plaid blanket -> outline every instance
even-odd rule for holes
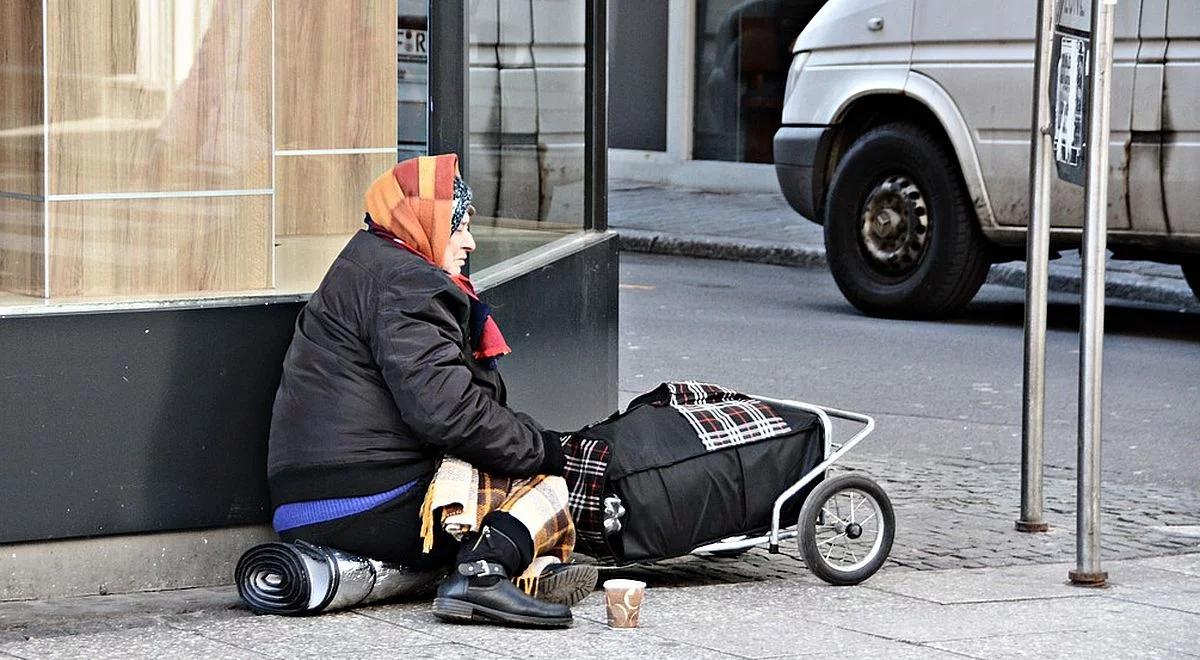
[[[571,515],[576,523],[578,536],[587,542],[604,543],[602,500],[610,449],[608,444],[602,440],[589,439],[569,434],[562,437],[563,450],[566,460],[564,474],[569,490],[568,504]]]
[[[689,423],[707,450],[712,451],[789,433],[793,431],[785,420],[777,416],[767,404],[715,384],[686,381],[667,383],[670,398],[668,404],[682,415]]]
[[[664,382],[669,396],[669,405],[678,406],[700,404],[708,404],[731,400],[746,399],[746,396],[719,385],[694,381]]]
[[[570,556],[575,546],[575,526],[568,509],[568,489],[563,477],[542,475],[526,478],[497,477],[478,470],[460,459],[444,457],[427,492],[422,509],[422,537],[426,553],[432,548],[434,524],[440,524],[447,533],[460,540],[468,533],[479,529],[485,516],[494,509],[507,512],[527,527],[534,542],[534,561],[513,581],[530,593],[536,588],[536,578],[550,563],[565,562]]]

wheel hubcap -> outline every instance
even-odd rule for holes
[[[816,545],[822,559],[831,569],[848,572],[856,570],[866,565],[881,551],[884,535],[882,506],[871,494],[855,488],[836,491],[823,503],[815,532]]]
[[[910,178],[902,175],[894,175],[888,177],[878,184],[867,197],[861,217],[860,234],[861,242],[873,268],[886,275],[905,275],[916,267],[927,246],[929,233],[927,204],[922,192]]]

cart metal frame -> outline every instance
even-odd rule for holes
[[[768,533],[764,535],[724,540],[702,546],[693,550],[691,554],[703,554],[738,551],[767,543],[769,553],[778,554],[780,541],[795,538],[798,532],[796,527],[781,529],[781,514],[783,506],[806,486],[817,478],[823,475],[852,449],[875,429],[875,420],[869,415],[793,400],[789,400],[753,395],[747,395],[753,398],[765,402],[809,412],[817,417],[822,427],[824,443],[824,460],[805,474],[794,484],[777,497],[773,507],[771,527]],[[861,424],[862,428],[845,442],[840,444],[833,442],[833,425],[830,417]]]

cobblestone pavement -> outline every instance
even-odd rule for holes
[[[1073,562],[1075,549],[1074,517],[1075,483],[1072,472],[1048,467],[1045,482],[1045,517],[1051,528],[1048,533],[1031,534],[1015,532],[1021,474],[1017,465],[997,465],[955,458],[924,464],[878,458],[856,458],[847,465],[866,473],[882,485],[893,502],[896,515],[896,536],[888,563],[883,570],[920,570],[993,567]],[[1200,495],[1143,485],[1105,484],[1102,506],[1102,559],[1111,560],[1183,554],[1200,551]],[[794,541],[783,544],[780,555],[771,555],[759,547],[737,558],[690,556],[643,566],[606,569],[605,574],[635,577],[660,586],[733,583],[809,576]]]

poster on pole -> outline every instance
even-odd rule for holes
[[[1089,55],[1092,45],[1092,8],[1090,0],[1059,0],[1051,65],[1050,90],[1052,106],[1053,150],[1058,179],[1084,187],[1086,181],[1088,112],[1092,77],[1089,68]]]

